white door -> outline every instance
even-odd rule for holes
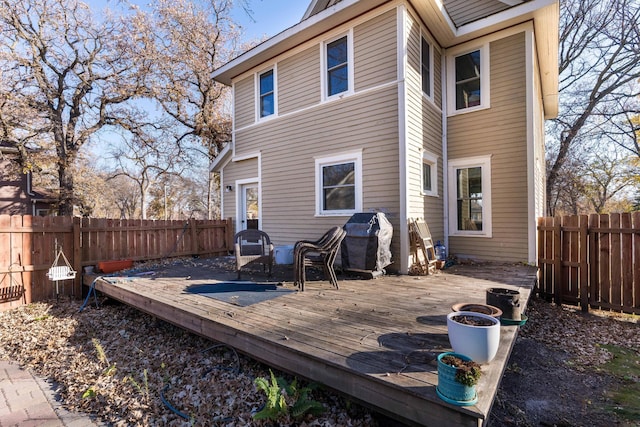
[[[255,183],[242,185],[241,195],[242,199],[241,208],[242,206],[240,221],[241,219],[240,229],[259,229],[261,225],[259,222],[259,211],[260,213],[259,204],[259,196],[258,185]]]

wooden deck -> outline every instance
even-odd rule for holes
[[[140,275],[132,279],[104,278],[96,280],[95,287],[100,292],[199,335],[230,345],[241,352],[274,367],[329,386],[408,424],[436,426],[480,426],[487,420],[517,333],[517,326],[502,326],[500,347],[496,359],[483,367],[483,375],[478,385],[479,401],[475,406],[463,407],[449,405],[437,397],[437,354],[450,350],[445,316],[456,302],[485,302],[485,290],[490,287],[509,287],[521,291],[520,303],[525,305],[534,284],[535,268],[523,266],[481,265],[457,266],[430,276],[386,276],[371,280],[351,280],[339,275],[340,290],[334,290],[327,281],[308,281],[303,292],[292,292],[270,300],[243,307],[188,292],[190,286],[223,282],[235,279],[235,273],[220,268],[220,259],[188,261],[186,265],[157,268],[154,275]],[[294,289],[291,279],[291,266],[277,266],[272,282],[282,282],[285,288]],[[257,269],[252,276],[261,282],[267,278]],[[86,277],[85,284],[90,284],[92,279]]]

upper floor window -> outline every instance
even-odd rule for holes
[[[362,200],[361,151],[347,154],[316,159],[316,214],[321,215],[349,215],[362,210]]]
[[[456,81],[456,110],[472,107],[479,106],[481,99],[481,60],[480,49],[460,56],[455,58]]]
[[[450,109],[449,113],[464,112],[489,107],[489,65],[488,44],[481,48],[448,58],[450,67],[453,71],[453,75],[449,76],[450,83],[449,90],[449,101]]]
[[[432,51],[431,46],[424,37],[421,40],[421,66],[422,88],[424,94],[428,97],[432,97]]]
[[[259,117],[261,118],[275,114],[275,96],[274,75],[274,71],[272,68],[271,70],[264,72],[259,75]]]
[[[346,35],[325,44],[325,93],[327,98],[347,92],[351,89],[352,71],[350,64],[351,60],[350,51],[350,37]]]

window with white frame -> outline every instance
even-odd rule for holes
[[[455,235],[462,235],[486,237],[491,237],[492,230],[491,219],[491,166],[490,155],[470,158],[451,160],[448,167],[449,191],[449,218],[450,234]]]
[[[437,162],[438,158],[430,152],[423,152],[422,165],[422,191],[423,195],[436,196],[438,195],[437,168]]]
[[[432,64],[432,54],[433,54],[431,45],[427,41],[423,36],[421,39],[421,66],[422,88],[423,92],[427,97],[431,98],[432,96],[433,79]]]
[[[484,45],[477,49],[459,54],[455,54],[448,57],[448,67],[454,75],[449,75],[448,97],[449,113],[452,114],[476,110],[489,107],[489,49],[488,45]]]
[[[350,215],[362,210],[362,156],[360,151],[316,159],[316,215]]]
[[[351,55],[350,38],[349,34],[325,43],[324,58],[325,70],[324,74],[325,88],[325,96],[328,98],[347,92],[351,91],[352,79]]]
[[[262,118],[275,114],[275,93],[274,70],[272,69],[259,74],[258,78],[259,84],[258,83],[259,94],[258,98],[259,102],[258,108],[259,112],[259,117]]]

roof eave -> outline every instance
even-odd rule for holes
[[[228,142],[224,147],[219,153],[216,157],[211,163],[209,168],[211,172],[220,172],[224,166],[231,157],[232,151],[232,142]]]

